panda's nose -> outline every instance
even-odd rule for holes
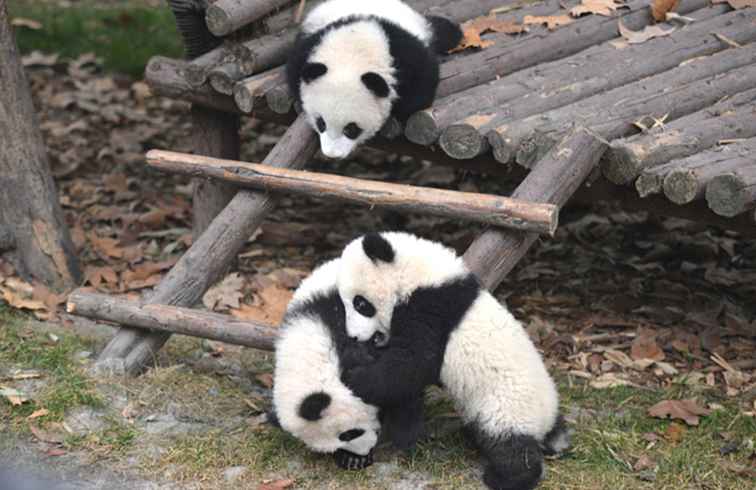
[[[353,440],[361,436],[366,432],[362,429],[356,429],[356,428],[344,432],[339,435],[339,440],[344,442],[348,442]]]

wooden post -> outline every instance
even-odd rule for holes
[[[210,177],[247,187],[263,190],[288,192],[404,211],[458,218],[538,233],[553,234],[557,226],[558,208],[552,205],[518,200],[500,196],[421,187],[281,168],[251,163],[216,159],[165,151],[153,150],[147,153],[147,164],[162,170],[196,176]]]
[[[11,27],[7,4],[3,0],[0,4],[0,222],[7,226],[15,244],[15,260],[21,275],[35,277],[54,289],[65,289],[78,284],[81,279],[78,261],[58,199],[56,187],[51,175],[44,142],[38,127],[38,121]]]
[[[240,152],[240,116],[193,104],[190,115],[192,123],[190,134],[194,152],[203,155],[222,158],[238,159]],[[206,3],[195,0],[171,0],[170,2],[179,31],[184,41],[188,59],[194,59],[210,53],[220,42],[208,29],[205,20]],[[236,192],[234,187],[223,183],[195,180],[193,198],[193,238],[198,238],[212,220],[226,205]],[[148,76],[156,74],[149,65],[147,71]]]
[[[155,289],[149,300],[149,304],[163,304],[183,306],[190,306],[197,302],[205,292],[221,275],[260,224],[263,218],[274,206],[274,198],[263,193],[250,191],[240,191],[193,244]],[[100,359],[123,358],[126,371],[133,374],[139,372],[167,340],[169,335],[158,333],[149,333],[124,325],[100,355]],[[304,117],[300,116],[290,127],[273,149],[263,163],[270,164],[282,164],[292,168],[300,168],[313,157],[318,148],[318,138]]]
[[[584,129],[572,129],[533,169],[512,194],[512,197],[537,202],[545,202],[563,206],[588,176],[597,164],[606,148],[605,144]],[[464,253],[464,260],[486,288],[493,291],[520,260],[537,239],[537,234],[513,230],[489,229],[476,239]]]
[[[143,304],[122,299],[114,296],[95,293],[88,293],[76,290],[68,297],[67,308],[68,313],[99,320],[114,322],[123,325],[129,325],[169,334],[173,333],[193,336],[265,350],[274,350],[274,341],[278,333],[276,326],[238,320],[230,316],[193,309],[157,304]]]
[[[210,31],[217,36],[223,36],[235,31],[240,28],[291,2],[293,0],[257,0],[253,1],[247,0],[218,0],[207,7],[206,18],[207,25]]]

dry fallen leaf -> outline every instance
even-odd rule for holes
[[[666,19],[666,15],[667,13],[675,10],[679,3],[679,0],[653,0],[651,7],[651,12],[654,19],[658,22],[664,22]]]
[[[631,386],[634,384],[632,382],[626,379],[621,377],[615,373],[609,373],[603,374],[595,379],[590,381],[590,386],[597,389],[604,389],[616,387],[621,386]]]
[[[656,467],[656,463],[646,454],[642,454],[638,459],[633,466],[633,470],[638,471],[646,470],[648,469],[652,469]]]
[[[28,420],[32,420],[41,417],[45,416],[49,414],[49,410],[45,409],[39,409],[30,414],[27,418]]]
[[[35,20],[20,17],[16,17],[11,20],[11,25],[15,27],[24,27],[33,30],[38,30],[42,29],[43,25],[39,22]]]
[[[225,277],[222,281],[211,288],[206,292],[202,299],[203,303],[209,310],[220,311],[224,311],[230,308],[239,308],[243,294],[241,291],[244,285],[244,278],[238,273],[232,273]]]
[[[667,36],[676,30],[673,26],[666,30],[659,25],[647,26],[641,31],[633,31],[627,28],[620,19],[618,22],[619,31],[622,37],[630,44],[638,44],[643,43],[651,39],[659,37]]]
[[[259,289],[255,294],[256,300],[254,305],[242,304],[237,308],[230,311],[233,316],[241,320],[257,322],[276,326],[280,323],[284,316],[289,302],[294,293],[273,283]]]
[[[687,430],[685,426],[676,423],[672,423],[667,428],[664,433],[664,438],[668,441],[674,444],[678,444],[683,438]]]
[[[466,22],[461,26],[464,34],[463,38],[459,45],[450,51],[450,53],[458,52],[470,48],[477,48],[484,49],[494,44],[494,41],[486,41],[481,39],[481,35],[487,32],[494,32],[512,34],[517,34],[528,31],[526,27],[513,21],[499,21],[494,13],[489,15],[476,18]]]
[[[567,15],[543,16],[526,15],[523,20],[523,24],[530,25],[536,25],[545,24],[549,30],[554,30],[561,26],[569,24],[574,21]]]
[[[29,424],[29,428],[33,435],[40,441],[55,444],[61,444],[65,441],[65,436],[62,430],[58,432],[55,432],[47,430],[43,430],[38,427],[30,422]],[[50,424],[50,427],[54,429],[61,427],[59,424]]]
[[[633,360],[649,359],[655,361],[664,361],[665,355],[663,351],[656,342],[655,335],[650,331],[646,329],[640,329],[637,336],[633,341],[631,348],[631,356]]]
[[[20,391],[10,387],[0,386],[0,396],[5,397],[12,405],[16,406],[21,405],[29,400],[24,393]]]
[[[700,420],[699,416],[705,416],[710,414],[712,411],[697,404],[695,400],[689,399],[684,400],[665,400],[660,402],[649,408],[648,413],[651,416],[657,418],[667,418],[683,420],[689,425],[693,426],[697,426]]]
[[[85,270],[85,283],[88,283],[95,288],[99,288],[102,283],[105,282],[114,286],[118,286],[118,274],[112,267],[102,266],[104,267],[87,266]]]
[[[257,490],[282,490],[286,489],[290,487],[294,484],[294,480],[290,479],[285,479],[281,480],[265,481],[258,486]]]
[[[605,16],[611,16],[619,8],[627,7],[623,3],[615,0],[582,0],[581,4],[572,8],[569,13],[574,17],[579,17],[588,14],[595,14]]]
[[[273,387],[274,380],[273,379],[273,375],[270,373],[263,373],[255,376],[256,380],[258,380],[261,384],[269,389]]]
[[[33,311],[40,311],[48,309],[44,302],[33,298],[34,289],[32,285],[20,280],[14,278],[10,278],[0,285],[0,292],[2,292],[2,297],[9,305],[19,309],[25,309]]]
[[[88,236],[89,240],[95,248],[99,252],[104,256],[103,258],[111,257],[114,258],[123,258],[124,254],[124,250],[119,245],[119,240],[108,237],[101,237],[91,232]]]

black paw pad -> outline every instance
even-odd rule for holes
[[[343,450],[337,450],[334,455],[336,463],[341,469],[352,470],[361,470],[373,464],[374,463],[372,450],[368,455],[362,456]]]

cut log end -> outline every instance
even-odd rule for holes
[[[645,173],[638,177],[635,183],[635,187],[640,197],[645,197],[662,192],[663,184],[663,176],[657,174]]]
[[[678,169],[670,172],[663,180],[663,187],[664,193],[669,200],[680,205],[686,204],[695,200],[698,195],[699,189],[699,184],[695,173],[687,169]]]
[[[528,169],[533,168],[534,165],[546,155],[556,142],[549,136],[536,132],[536,133],[522,140],[515,154],[515,161],[520,165]]]
[[[286,86],[278,86],[267,91],[265,97],[268,107],[274,112],[280,114],[287,114],[292,111],[294,104],[294,100]]]
[[[234,25],[227,12],[217,6],[218,5],[210,4],[206,11],[206,18],[205,18],[208,29],[216,36],[224,36],[230,33],[234,30]]]
[[[235,80],[231,78],[225,73],[221,71],[211,71],[207,77],[211,87],[218,92],[225,95],[232,95],[234,92]]]
[[[705,196],[710,209],[720,216],[733,217],[745,211],[754,205],[747,203],[746,196],[740,191],[745,187],[745,183],[735,174],[726,174],[715,177],[708,185],[706,189]]]
[[[246,88],[243,84],[237,83],[233,90],[233,97],[236,104],[240,111],[248,114],[252,112],[255,106],[254,101],[254,96]]]
[[[431,110],[427,109],[414,114],[408,119],[405,131],[405,136],[412,142],[420,145],[429,146],[437,141],[441,134],[441,130],[437,124]]]
[[[604,161],[602,165],[602,172],[605,178],[611,182],[618,185],[625,185],[630,183],[638,174],[641,168],[640,159],[631,145],[624,145],[611,146],[604,156]]]
[[[446,154],[455,159],[460,160],[466,160],[474,158],[489,150],[489,146],[488,142],[479,132],[477,128],[467,124],[456,124],[450,126],[443,131],[439,139],[439,144]]]

